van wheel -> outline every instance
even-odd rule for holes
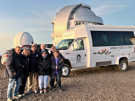
[[[128,67],[128,61],[125,59],[120,61],[119,66],[120,71],[127,71]]]
[[[69,67],[70,66],[64,65],[62,68],[62,76],[64,77],[68,77],[70,75],[70,71],[71,71]]]

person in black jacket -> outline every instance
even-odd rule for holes
[[[29,58],[30,53],[30,49],[28,48],[24,48],[22,54],[22,59],[21,60],[24,66],[22,72],[21,79],[22,83],[19,89],[19,97],[24,96],[24,94],[26,83],[30,70],[30,56]]]
[[[46,93],[47,92],[48,80],[48,75],[50,74],[51,64],[50,58],[46,50],[42,50],[41,52],[41,56],[42,56],[39,61],[38,66],[38,70],[39,80],[38,78],[39,82],[39,85],[40,93],[44,93],[42,92]]]
[[[48,54],[49,54],[48,49],[47,50],[45,44],[41,44],[40,47],[40,54],[42,51],[46,51],[47,53]]]
[[[10,101],[11,101],[16,98],[17,98],[20,85],[21,81],[20,83],[20,78],[23,66],[21,63],[21,59],[20,48],[18,45],[15,49],[15,50],[11,55],[12,59],[11,57],[11,61],[10,64],[7,64],[6,67],[8,73],[9,79],[9,81],[7,93],[7,100]],[[15,86],[14,93],[13,95],[12,93],[13,89]],[[13,97],[14,95],[14,98]]]
[[[60,87],[60,90],[62,90],[61,87],[61,80],[62,72],[62,68],[64,64],[63,58],[58,51],[53,52],[53,55],[51,57],[51,76],[50,85],[52,90],[54,87],[54,85],[55,79],[57,83],[56,82],[56,87],[57,85],[59,89]]]
[[[28,91],[32,91],[31,90],[35,92],[33,93],[37,93],[38,89],[38,71],[37,73],[38,67],[39,53],[37,51],[37,45],[36,44],[32,44],[31,48],[30,57],[30,73],[28,79]]]

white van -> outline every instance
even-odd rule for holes
[[[65,66],[63,69],[63,74],[64,76],[68,76],[70,72],[71,66],[73,70],[74,69],[91,68],[99,66],[118,65],[119,65],[120,70],[125,71],[127,70],[128,66],[128,62],[135,61],[135,45],[132,44],[131,39],[134,41],[135,37],[134,39],[135,26],[121,26],[101,25],[80,25],[75,28],[64,33],[61,41],[56,47],[61,53],[65,58]]]

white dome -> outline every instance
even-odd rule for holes
[[[15,36],[14,41],[14,47],[18,46],[31,45],[33,42],[33,37],[29,34],[31,33],[25,32],[20,32]]]
[[[102,25],[104,24],[102,18],[98,16],[92,11],[90,6],[82,4],[78,4],[76,5],[72,5],[66,6],[63,8],[58,11],[60,12],[57,12],[56,16],[52,23],[53,27],[53,34],[52,32],[53,43],[57,44],[61,39],[63,35],[63,33],[69,30],[74,28],[79,25],[83,24],[87,24],[89,23],[91,24]]]
[[[90,9],[92,8],[82,5],[84,6],[82,6],[77,9],[76,10],[72,15],[71,18],[73,18],[75,22],[76,21],[85,21],[90,23],[94,23],[97,24],[95,23],[99,24],[103,24],[102,18],[98,16],[94,15],[96,14]]]

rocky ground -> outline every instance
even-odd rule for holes
[[[58,92],[58,90],[48,92],[47,94],[31,94],[26,96],[19,100],[20,101],[135,101],[135,63],[131,63],[127,72],[121,72],[114,68],[116,67],[110,67],[93,70],[90,69],[78,71],[74,71],[72,72],[70,77],[66,78],[62,78],[62,82],[64,90],[63,92]],[[7,79],[3,79],[1,76],[0,81],[0,101],[6,101],[6,91],[8,82]],[[2,74],[3,72],[1,71],[0,73]]]

